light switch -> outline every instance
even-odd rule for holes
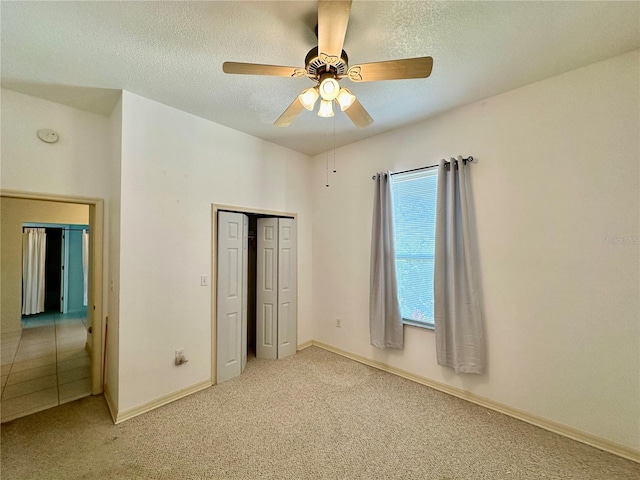
[[[208,286],[209,284],[209,277],[206,275],[202,275],[201,278],[201,286]]]

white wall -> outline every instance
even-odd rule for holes
[[[7,190],[43,194],[98,198],[105,199],[105,235],[108,235],[109,165],[110,152],[109,121],[106,117],[12,91],[2,88],[1,93],[1,137],[0,188]],[[43,128],[52,128],[59,134],[59,142],[48,145],[37,138],[37,131]],[[106,283],[107,273],[107,242],[105,241],[103,276],[104,280],[103,299],[107,298]]]
[[[1,173],[1,188],[29,192],[90,197],[108,199],[108,185],[106,180],[109,174],[109,122],[108,118],[2,88],[1,93],[2,156]],[[36,133],[41,128],[52,128],[59,134],[59,142],[48,145],[37,138]]]
[[[122,105],[122,147],[120,248],[119,323],[119,392],[118,409],[123,412],[211,378],[211,287],[200,287],[200,275],[211,275],[211,207],[213,203],[268,210],[298,213],[299,255],[299,344],[311,339],[311,227],[309,191],[310,159],[306,156],[124,91]],[[174,350],[184,347],[189,363],[179,367],[174,366]]]
[[[119,288],[115,287],[120,284],[120,246],[121,170],[122,130],[122,98],[113,110],[110,119],[110,170],[109,181],[110,197],[108,217],[109,221],[109,237],[108,244],[105,248],[108,256],[108,270],[109,274],[107,283],[108,295],[108,320],[104,326],[108,333],[106,337],[106,350],[105,393],[112,408],[117,411],[118,407],[119,357]]]
[[[313,236],[314,338],[338,348],[469,392],[640,451],[639,211],[640,103],[639,55],[636,51],[478,102],[416,125],[381,135],[337,150],[338,173],[331,177],[331,188],[324,188],[324,155],[313,158]],[[433,164],[441,158],[460,154],[480,159],[471,169],[476,217],[481,286],[488,347],[488,372],[483,376],[455,375],[451,370],[437,366],[433,331],[405,326],[405,348],[401,351],[374,349],[369,342],[368,313],[368,288],[373,172],[389,169],[397,171]],[[335,318],[342,318],[342,328],[335,328]],[[606,243],[618,237],[629,243]]]

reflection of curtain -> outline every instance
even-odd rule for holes
[[[471,200],[467,191],[467,166],[460,156],[458,160],[452,159],[447,170],[444,159],[440,163],[438,172],[434,282],[436,351],[438,364],[452,368],[458,373],[482,373],[484,368],[485,351],[483,325],[475,277],[471,246],[472,241],[469,223],[471,212]]]
[[[22,314],[27,315],[39,313],[44,311],[45,291],[45,268],[46,246],[46,232],[44,228],[24,228],[23,233],[23,297]]]
[[[393,219],[390,172],[377,174],[375,185],[372,228],[370,276],[370,336],[372,345],[379,348],[403,348],[403,326],[397,294],[397,286],[394,241]]]
[[[83,305],[86,306],[88,305],[88,271],[89,267],[88,263],[89,251],[89,235],[87,231],[83,229],[82,234],[82,260],[84,288]]]

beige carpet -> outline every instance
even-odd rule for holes
[[[103,397],[89,397],[1,425],[1,479],[272,479],[394,479],[465,480],[480,479],[639,480],[639,465],[395,376],[376,370],[312,346],[293,356],[280,361],[250,360],[244,375],[118,425],[112,425]]]

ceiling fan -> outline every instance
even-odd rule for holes
[[[357,82],[404,79],[426,78],[431,74],[433,63],[432,56],[360,64],[349,67],[347,53],[342,49],[350,14],[352,0],[319,0],[317,29],[318,45],[308,52],[305,59],[305,68],[234,62],[223,62],[223,71],[228,74],[263,75],[299,78],[308,77],[317,84],[313,87],[305,89],[289,106],[275,122],[274,126],[283,127],[289,126],[304,108],[312,112],[319,97],[321,101],[318,114],[321,118],[334,116],[333,101],[337,104],[358,128],[364,128],[374,122],[372,118],[353,94],[347,88],[341,87],[338,82],[344,78]]]

